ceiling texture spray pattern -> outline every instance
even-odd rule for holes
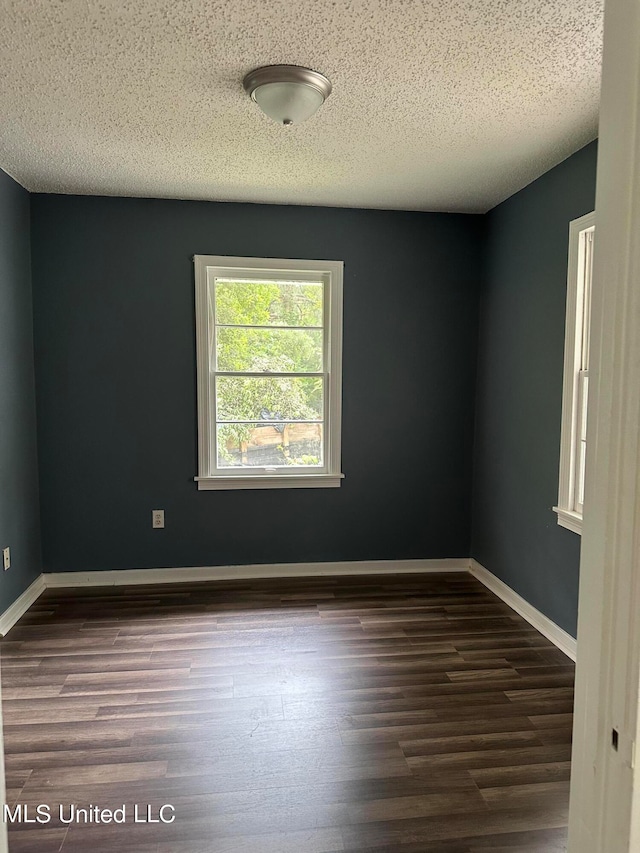
[[[484,212],[597,136],[603,0],[241,0],[0,0],[0,51],[4,80],[0,92],[0,166],[31,191],[423,210]],[[326,74],[335,88],[323,107],[304,124],[285,129],[264,116],[242,89],[243,76],[255,66],[280,63],[304,65]]]

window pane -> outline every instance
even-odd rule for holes
[[[242,280],[216,279],[215,286],[216,321],[219,325],[323,326],[323,283],[264,281],[255,282]]]
[[[220,327],[217,330],[217,370],[232,371],[321,372],[323,364],[323,330],[256,329]]]
[[[219,468],[238,468],[273,467],[291,469],[303,467],[323,467],[323,428],[321,424],[272,422],[249,424],[219,424],[217,428],[217,456]]]
[[[585,483],[586,461],[586,441],[581,440],[579,444],[579,453],[577,479],[577,497],[578,511],[582,511],[582,506],[584,505]]]
[[[217,390],[217,421],[306,420],[320,420],[323,416],[323,381],[321,377],[302,378],[298,377],[227,377],[218,375],[216,384]]]
[[[579,392],[580,396],[579,411],[579,436],[580,440],[586,441],[588,402],[588,387],[589,379],[587,371],[581,371],[579,378]]]
[[[587,419],[588,397],[588,383],[589,381],[588,372],[583,370],[579,375],[579,397],[578,420],[578,454],[576,476],[576,509],[581,513],[584,502],[585,484],[586,458],[586,439]]]

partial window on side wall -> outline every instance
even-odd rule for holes
[[[595,226],[595,213],[590,213],[570,223],[564,370],[558,506],[553,508],[557,512],[558,524],[581,534],[585,491],[587,420],[587,409],[589,389],[589,371],[591,296]]]

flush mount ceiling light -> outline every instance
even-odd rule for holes
[[[289,65],[273,65],[257,68],[245,76],[243,83],[244,89],[258,105],[266,115],[284,126],[289,126],[303,122],[316,112],[332,91],[332,84],[323,74],[304,67]]]

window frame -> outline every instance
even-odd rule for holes
[[[198,490],[298,488],[338,488],[344,476],[341,471],[342,339],[343,283],[343,261],[335,261],[203,255],[194,255],[198,418],[198,474],[195,478]],[[324,285],[323,302],[323,346],[324,362],[322,372],[325,384],[323,420],[324,424],[324,464],[320,470],[315,466],[288,469],[254,468],[218,468],[215,448],[216,417],[215,412],[215,377],[221,373],[211,366],[210,347],[215,347],[215,323],[211,323],[210,300],[211,283],[217,278],[263,277],[269,280],[290,279],[293,273],[299,279],[322,280]],[[264,377],[272,375],[265,371]]]
[[[595,233],[595,212],[591,212],[569,223],[569,241],[562,406],[558,505],[552,508],[557,514],[557,524],[581,535],[583,518],[578,492],[578,457],[581,441],[580,431],[582,422],[586,415],[583,411],[581,385],[588,373],[588,363],[585,369],[585,347],[588,359],[588,332],[590,318],[591,282],[584,274],[587,249],[587,233]],[[591,276],[593,242],[591,246]]]

